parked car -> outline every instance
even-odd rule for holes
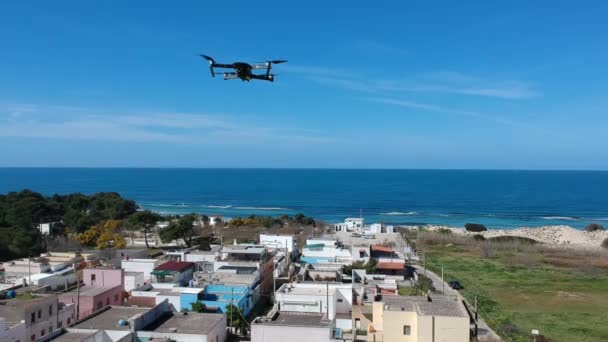
[[[450,287],[456,290],[460,290],[464,288],[458,280],[451,280],[453,281],[449,281],[449,283],[448,283]]]

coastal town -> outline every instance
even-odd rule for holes
[[[66,342],[79,341],[123,342],[130,341],[213,341],[218,342],[242,340],[265,342],[284,340],[299,341],[466,341],[479,338],[491,341],[497,337],[478,316],[475,308],[440,278],[432,280],[431,271],[423,268],[420,254],[409,246],[395,227],[381,223],[365,224],[364,218],[347,218],[344,222],[328,227],[326,234],[299,239],[293,235],[260,234],[254,243],[240,243],[235,240],[207,246],[185,248],[181,240],[158,244],[157,232],[168,223],[160,221],[148,235],[155,249],[142,248],[142,235],[130,239],[129,248],[71,252],[53,251],[38,256],[7,261],[2,264],[0,302],[0,342],[42,341]]]

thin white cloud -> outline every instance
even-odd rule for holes
[[[4,118],[2,114],[9,113],[14,109],[14,105],[0,105],[0,137],[42,138],[49,139],[112,141],[146,143],[151,142],[190,144],[213,144],[226,145],[279,143],[284,144],[320,143],[335,140],[320,133],[297,128],[280,128],[272,126],[265,127],[243,123],[224,115],[218,115],[183,113],[128,113],[98,114],[96,110],[71,108],[69,114],[63,116],[61,108],[53,106],[30,105],[27,117],[17,117],[10,115]]]
[[[415,92],[438,93],[446,93],[486,97],[512,100],[533,98],[542,95],[533,86],[525,82],[514,80],[488,80],[457,72],[446,71],[415,74],[401,79],[380,79],[357,74],[347,74],[343,76],[333,75],[330,69],[325,72],[311,72],[307,74],[306,78],[323,85],[352,90],[379,93],[390,92],[394,93]],[[310,70],[316,70],[313,66]]]
[[[395,99],[389,98],[368,98],[369,101],[394,105],[407,108],[441,113],[452,114],[482,119],[492,121],[496,123],[512,126],[516,126],[529,127],[529,125],[499,116],[484,114],[478,112],[446,108],[439,106]]]

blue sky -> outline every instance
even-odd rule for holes
[[[21,1],[0,3],[0,166],[171,167],[501,168],[514,169],[608,169],[607,109],[608,101],[608,3],[600,1],[578,3],[562,1],[512,1],[500,4],[486,1],[388,2],[257,2],[245,7],[190,1],[172,3],[157,1],[84,1],[30,2]],[[285,57],[290,62],[277,67],[278,78],[276,83],[213,80],[198,53],[210,54],[220,61],[260,61]]]

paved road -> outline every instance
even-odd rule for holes
[[[451,288],[448,283],[444,281],[442,286],[442,281],[440,276],[434,273],[427,269],[426,271],[426,275],[433,283],[435,289],[441,292],[444,288],[445,290],[444,295],[456,296],[460,300],[465,300],[459,292]],[[481,341],[503,341],[486,323],[481,317],[478,317],[478,340]],[[424,274],[424,270],[423,267],[416,265],[412,265],[416,269],[419,274]],[[474,306],[467,302],[470,309]]]

